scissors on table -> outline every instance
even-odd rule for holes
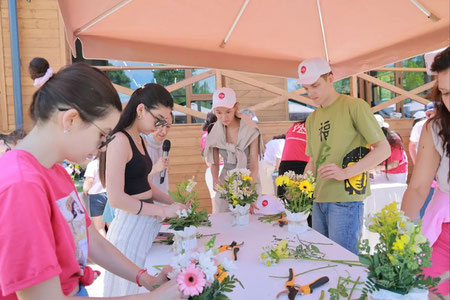
[[[325,284],[330,280],[327,276],[321,277],[309,284],[301,286],[295,284],[295,274],[293,268],[289,268],[289,276],[287,281],[285,284],[286,289],[277,294],[277,298],[284,294],[288,293],[288,298],[289,300],[293,300],[298,295],[303,295],[310,294],[314,291],[313,290]]]
[[[236,261],[237,259],[237,253],[239,252],[240,248],[244,243],[244,242],[237,244],[237,242],[233,241],[231,244],[227,245],[222,245],[218,248],[218,252],[220,253],[225,251],[231,249],[232,251],[233,260]]]

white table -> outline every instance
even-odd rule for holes
[[[364,218],[366,219],[372,216],[381,211],[384,207],[392,202],[397,202],[399,208],[400,208],[404,192],[405,192],[408,184],[398,183],[382,183],[378,184],[371,184],[371,196],[367,197],[364,201]],[[364,224],[363,231],[363,239],[369,239],[370,244],[372,249],[376,243],[378,239],[378,234],[373,233],[369,232]]]
[[[234,273],[238,279],[242,281],[245,290],[238,285],[233,292],[227,295],[232,299],[275,299],[277,293],[283,289],[286,279],[269,278],[269,275],[280,276],[287,276],[290,266],[297,273],[324,266],[335,264],[326,262],[316,262],[304,260],[283,260],[275,266],[267,267],[260,262],[259,257],[263,247],[267,246],[272,242],[274,234],[279,238],[289,238],[294,240],[295,236],[287,231],[287,227],[282,228],[258,221],[258,216],[250,216],[250,225],[243,227],[231,227],[232,216],[228,213],[211,214],[212,227],[201,227],[198,232],[204,234],[218,233],[216,240],[216,245],[229,244],[234,240],[238,243],[244,241],[245,243],[240,249],[236,263],[237,269]],[[360,276],[360,282],[366,278],[366,270],[361,267],[350,267],[346,265],[337,264],[337,267],[329,268],[315,271],[296,277],[296,283],[303,285],[309,283],[322,276],[328,276],[330,281],[312,294],[298,297],[300,299],[318,299],[322,289],[326,292],[325,300],[329,298],[328,289],[336,287],[339,276],[350,276],[354,281]],[[303,240],[324,243],[330,243],[334,245],[317,245],[325,253],[327,258],[334,259],[359,260],[357,256],[311,229],[299,237]],[[168,264],[172,255],[169,246],[157,244],[150,250],[146,264],[149,273],[157,273],[153,265]],[[217,256],[226,256],[231,259],[231,251],[224,251]],[[198,245],[202,246],[209,238],[204,238],[198,241]],[[357,298],[360,293],[355,290],[353,298]],[[286,294],[278,299],[288,299]]]

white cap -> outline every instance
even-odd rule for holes
[[[426,113],[423,111],[417,111],[413,116],[414,119],[421,119],[426,117]]]
[[[382,127],[389,128],[389,124],[388,123],[384,121],[384,119],[381,115],[377,114],[375,115],[374,116],[377,121],[379,126]]]
[[[236,95],[233,89],[229,88],[220,88],[215,91],[213,95],[213,103],[212,108],[220,107],[233,108],[236,103]]]
[[[303,61],[299,64],[298,68],[298,72],[299,78],[296,84],[312,84],[316,82],[322,75],[330,73],[331,69],[328,63],[322,58],[312,58]]]
[[[285,210],[284,206],[280,200],[275,198],[274,195],[261,195],[256,202],[257,209],[258,208],[255,212],[259,214],[268,215],[275,214],[283,212]]]

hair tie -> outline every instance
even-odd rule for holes
[[[39,77],[35,79],[33,85],[38,88],[39,88],[45,84],[53,75],[53,72],[51,68],[49,67],[46,72],[42,77]]]

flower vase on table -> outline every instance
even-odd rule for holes
[[[228,172],[223,185],[217,186],[216,188],[220,196],[220,198],[228,202],[231,213],[233,217],[233,226],[246,226],[249,222],[249,213],[251,204],[257,200],[258,196],[256,189],[256,183],[253,183],[253,179],[250,175],[250,171],[247,169],[236,169],[228,171]]]
[[[246,204],[245,206],[237,205],[233,206],[232,204],[229,204],[229,208],[233,217],[232,225],[235,226],[245,226],[249,224],[249,216],[250,204]]]
[[[295,234],[300,234],[304,233],[308,231],[308,225],[307,220],[310,213],[308,212],[303,212],[293,213],[287,210],[286,211],[286,219],[288,223],[288,231]]]
[[[380,290],[372,292],[368,294],[367,299],[370,300],[427,300],[430,298],[428,297],[429,293],[428,290],[420,289],[411,289],[408,293],[404,295],[387,290],[383,289],[380,289]]]
[[[173,240],[172,250],[177,254],[191,251],[197,247],[197,228],[200,226],[211,226],[206,209],[198,210],[199,205],[197,192],[192,191],[196,184],[191,178],[190,180],[186,180],[177,186],[175,194],[169,190],[169,195],[177,202],[184,204],[192,203],[187,209],[177,211],[177,218],[173,218],[166,221],[170,224],[169,229],[174,235]]]
[[[184,228],[180,230],[174,229],[169,231],[174,234],[173,239],[173,243],[172,248],[173,252],[177,254],[179,253],[191,251],[197,247],[197,228],[198,227],[190,225],[192,226],[184,227]]]
[[[368,227],[369,231],[379,234],[379,240],[372,251],[367,239],[362,241],[359,245],[360,252],[359,257],[360,262],[367,266],[369,272],[363,291],[368,298],[376,300],[389,299],[415,300],[428,299],[428,290],[433,288],[439,283],[439,278],[425,277],[423,274],[423,269],[431,265],[431,248],[428,240],[422,235],[421,224],[421,220],[417,226],[399,210],[395,201],[385,207],[373,217],[368,219]]]
[[[288,225],[288,231],[295,234],[305,233],[308,229],[307,219],[311,212],[314,198],[315,179],[311,172],[309,171],[302,175],[298,175],[291,171],[282,174],[276,178],[276,185],[284,187],[285,191],[284,195],[281,196],[281,200],[285,206],[286,218]]]

